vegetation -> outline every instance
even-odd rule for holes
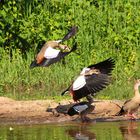
[[[124,0],[126,1],[118,0],[114,1],[110,0],[99,1],[93,0],[70,0],[66,2],[65,0],[10,0],[2,0],[0,3],[0,65],[0,96],[6,96],[18,99],[33,99],[46,98],[49,96],[60,96],[60,94],[78,74],[82,68],[91,64],[96,63],[110,57],[114,58],[116,62],[116,66],[113,72],[112,84],[106,89],[102,91],[98,98],[109,99],[125,99],[131,97],[133,93],[133,87],[134,79],[140,78],[140,48],[139,50],[140,42],[140,7],[139,0]],[[71,25],[76,25],[80,28],[75,39],[71,39],[65,43],[69,46],[72,46],[75,40],[78,44],[78,48],[77,53],[70,54],[65,60],[65,65],[61,62],[53,65],[47,68],[41,68],[29,69],[29,66],[36,53],[41,47],[41,42],[44,40],[53,40],[62,38]]]

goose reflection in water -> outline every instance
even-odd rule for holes
[[[137,122],[132,121],[130,122],[126,125],[122,125],[120,126],[120,130],[124,139],[125,140],[140,140],[140,133],[138,131],[138,126]]]
[[[87,131],[85,125],[81,126],[77,127],[79,126],[66,130],[66,133],[73,138],[75,139],[73,140],[96,140],[96,135],[92,132],[87,129]]]

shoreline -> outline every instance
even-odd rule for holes
[[[5,125],[9,125],[7,124],[14,125],[24,125],[45,124],[49,124],[73,122],[81,122],[81,121],[78,116],[79,115],[72,116],[72,117],[65,114],[64,114],[62,110],[60,111],[58,116],[53,115],[53,113],[52,112],[48,112],[46,111],[48,107],[55,108],[58,106],[58,102],[57,104],[54,100],[36,100],[22,101],[18,101],[5,97],[0,97],[0,124]],[[114,100],[96,100],[94,101],[95,109],[87,116],[90,118],[90,122],[88,123],[97,122],[110,122],[127,121],[128,119],[123,116],[114,116],[119,110],[120,109],[119,106],[122,106],[123,102],[124,101]],[[64,100],[60,102],[61,105],[66,106],[72,101],[66,100]],[[138,118],[140,118],[140,113],[138,110]]]

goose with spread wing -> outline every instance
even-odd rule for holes
[[[110,58],[99,63],[91,65],[83,69],[80,74],[77,78],[65,91],[60,94],[63,95],[68,91],[69,91],[72,96],[74,101],[77,101],[84,97],[87,97],[89,95],[95,96],[97,92],[101,91],[103,89],[108,85],[109,85],[110,81],[110,76],[113,69],[115,65],[114,59]]]
[[[76,33],[78,29],[76,26],[73,26],[69,32],[62,38],[64,39],[53,41],[49,41],[44,44],[40,51],[36,56],[34,61],[32,61],[31,65],[30,63],[30,68],[39,67],[47,67],[54,63],[58,62],[59,61],[64,58],[64,57],[77,49],[77,44],[75,43],[70,51],[69,47],[67,45],[59,44],[63,42],[64,42],[64,41],[69,39],[76,34]]]

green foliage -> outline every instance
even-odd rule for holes
[[[61,91],[63,91],[78,74],[82,68],[91,64],[99,62],[109,57],[113,57],[116,62],[116,66],[113,72],[112,84],[106,89],[101,92],[99,98],[120,98],[118,99],[132,97],[134,79],[140,78],[140,72],[138,71],[140,67],[140,51],[139,47],[140,41],[140,5],[138,0],[124,0],[126,1],[118,0],[114,1],[108,0],[104,1],[70,0],[66,2],[63,0],[24,0],[26,1],[18,0],[10,1],[6,0],[1,9],[0,10],[0,46],[1,44],[0,53],[0,65],[1,67],[0,72],[1,76],[0,83],[0,95],[10,96],[16,98],[44,98],[47,96],[53,96],[60,95]],[[75,39],[78,43],[78,49],[77,51],[80,55],[73,53],[65,59],[65,65],[60,62],[47,68],[36,68],[30,71],[29,66],[35,54],[41,47],[38,42],[52,40],[61,39],[72,25],[78,25],[79,29],[78,33]],[[74,38],[66,42],[70,46],[72,46]]]

